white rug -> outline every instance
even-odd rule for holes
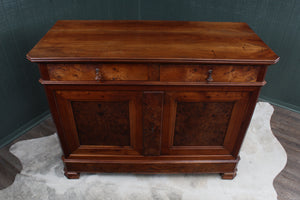
[[[10,151],[20,159],[23,165],[23,170],[17,175],[14,183],[6,189],[0,191],[0,200],[80,200],[84,199],[91,200],[100,199],[106,200],[123,199],[138,200],[147,199],[163,200],[168,199],[173,200],[186,199],[197,200],[273,200],[277,200],[277,195],[273,185],[273,180],[286,164],[287,156],[284,150],[272,133],[270,127],[270,119],[273,112],[273,107],[267,103],[258,103],[240,154],[241,160],[238,166],[238,176],[233,180],[222,180],[218,174],[205,175],[147,175],[93,174],[81,174],[80,180],[69,180],[64,177],[63,172],[63,165],[61,159],[61,151],[56,134],[46,137],[18,142],[10,148]]]

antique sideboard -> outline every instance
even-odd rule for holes
[[[220,173],[223,179],[233,179],[236,174],[236,169],[239,159],[239,151],[252,116],[261,87],[266,83],[264,79],[268,66],[277,62],[279,58],[251,29],[246,23],[218,22],[141,21],[87,21],[68,20],[57,22],[27,55],[29,61],[38,63],[41,76],[40,83],[44,85],[51,111],[57,130],[64,156],[65,174],[68,178],[79,178],[80,172],[164,173]]]

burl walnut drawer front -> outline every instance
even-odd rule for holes
[[[82,81],[101,80],[105,81],[106,80],[129,80],[140,81],[151,80],[156,79],[152,75],[156,69],[153,66],[145,64],[112,64],[109,63],[105,64],[47,64],[48,71],[50,80],[59,81],[76,81],[80,80]]]
[[[50,80],[57,81],[112,81],[116,80],[133,81],[151,81],[174,82],[256,82],[258,78],[261,68],[256,66],[235,65],[196,65],[164,64],[135,64],[137,63],[129,64],[114,64],[106,63],[104,64],[47,64],[48,71]]]
[[[235,65],[169,65],[160,65],[160,81],[183,82],[207,82],[205,81],[214,82],[256,82],[259,73],[262,68],[255,66]]]

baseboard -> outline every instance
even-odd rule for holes
[[[284,102],[263,96],[260,96],[259,99],[261,101],[266,101],[276,106],[277,106],[290,110],[295,112],[300,113],[300,106],[298,106]]]
[[[14,131],[9,134],[5,137],[1,139],[0,140],[0,148],[1,148],[12,142],[12,141],[16,139],[27,132],[28,131],[46,119],[50,117],[50,111],[48,110],[35,117],[31,120],[20,127]]]

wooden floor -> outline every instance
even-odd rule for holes
[[[280,142],[286,151],[288,156],[287,164],[284,169],[275,179],[273,183],[278,195],[278,200],[300,200],[300,114],[295,112],[290,111],[279,107],[275,107],[275,111],[271,119],[271,127],[274,134]]]
[[[275,178],[274,183],[275,188],[278,194],[278,200],[300,200],[300,114],[278,107],[274,106],[275,111],[271,119],[271,126],[273,132],[285,149],[288,155],[288,161],[286,166],[282,172]],[[34,128],[29,131],[24,135],[19,138],[12,143],[1,149],[0,150],[0,189],[5,188],[12,184],[16,175],[22,168],[20,161],[8,151],[10,146],[15,143],[21,140],[36,138],[53,134],[56,130],[54,125],[52,119],[47,119]]]

